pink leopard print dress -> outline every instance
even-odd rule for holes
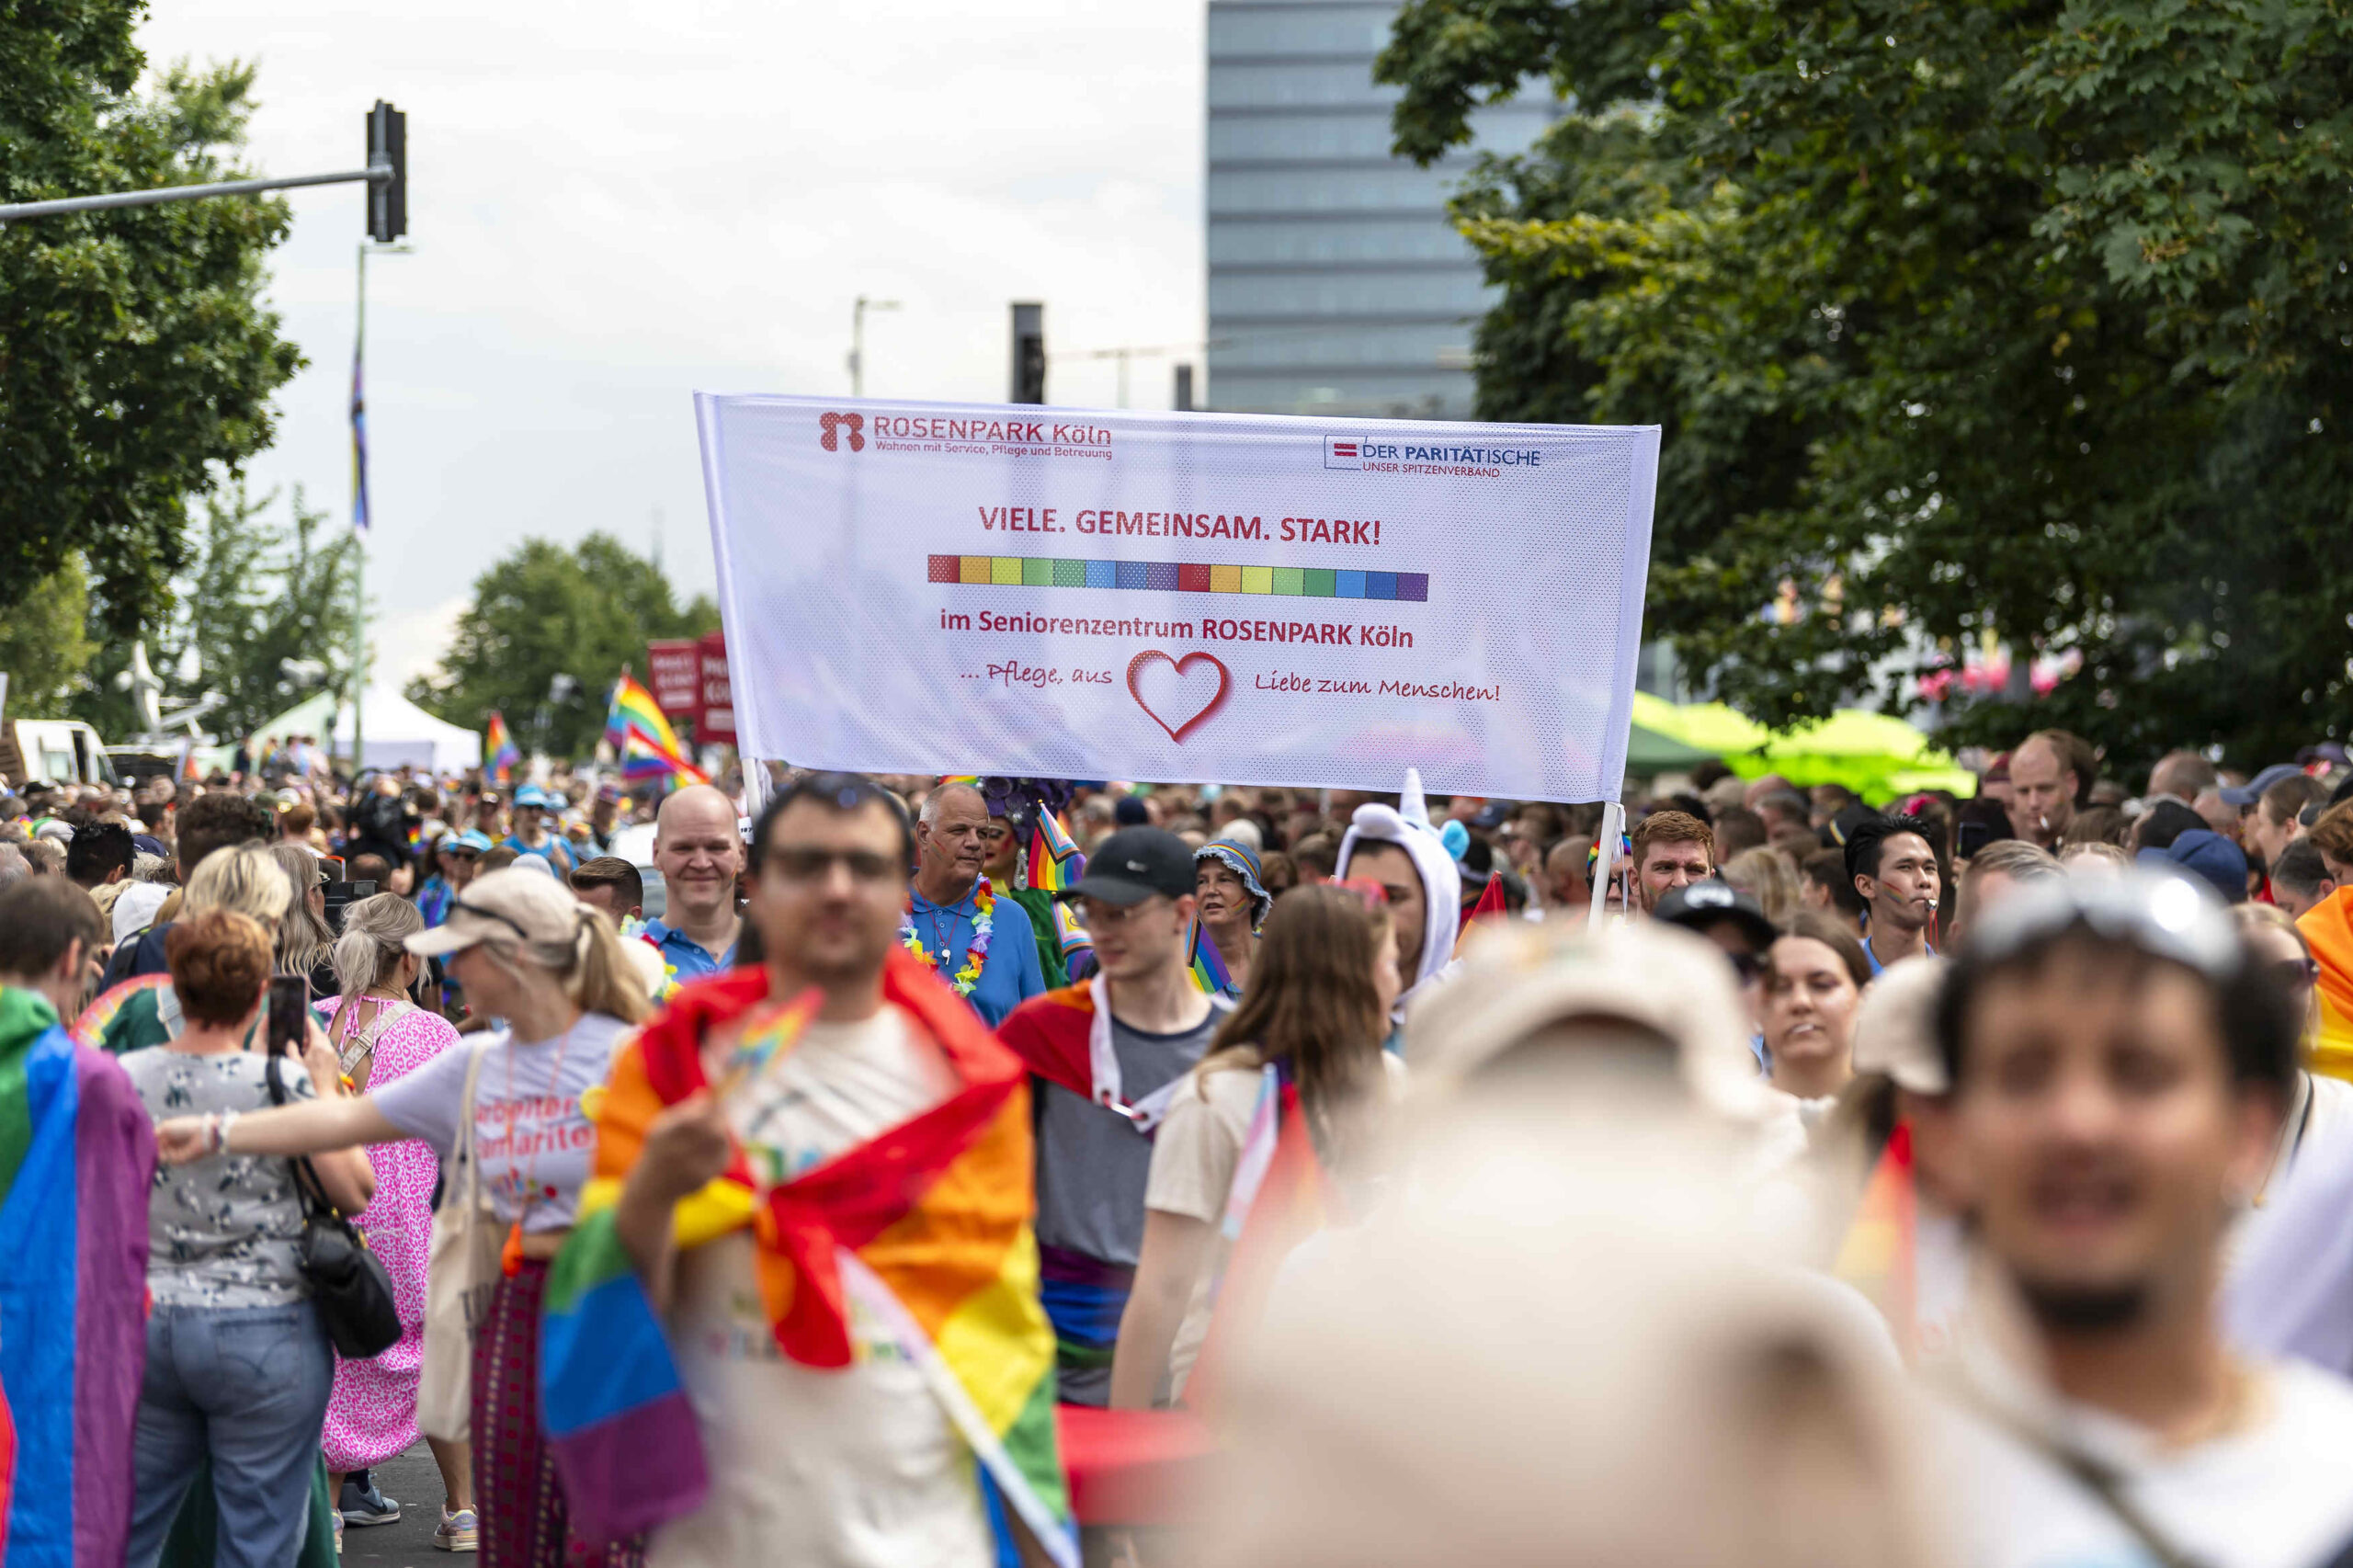
[[[426,1306],[432,1197],[438,1164],[431,1147],[418,1140],[404,1140],[369,1148],[376,1182],[375,1198],[355,1221],[390,1273],[404,1334],[394,1346],[366,1361],[338,1359],[321,1445],[329,1470],[341,1472],[379,1464],[411,1447],[417,1439],[416,1405],[421,1373],[422,1335]],[[454,1026],[425,1009],[411,1006],[399,1008],[378,1034],[369,1086],[390,1084],[459,1042]],[[331,1020],[342,999],[322,1003],[321,1013]]]

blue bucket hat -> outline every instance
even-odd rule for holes
[[[1205,845],[1193,852],[1196,867],[1204,858],[1217,859],[1233,869],[1241,880],[1253,901],[1252,926],[1255,931],[1264,921],[1272,905],[1273,898],[1263,887],[1261,867],[1257,854],[1245,846],[1231,840],[1220,839]]]

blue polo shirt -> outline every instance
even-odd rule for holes
[[[963,998],[987,1027],[993,1029],[1021,1002],[1046,990],[1032,926],[1020,903],[1000,894],[994,906],[991,939],[973,990]],[[954,904],[936,905],[911,889],[910,923],[926,953],[940,960],[937,972],[944,983],[963,968],[976,927],[977,903],[972,892]],[[949,949],[944,958],[939,951],[943,938]]]
[[[736,947],[733,944],[722,953],[715,956],[683,933],[657,919],[645,922],[642,937],[655,946],[662,954],[673,986],[736,967]]]

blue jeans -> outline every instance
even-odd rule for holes
[[[148,1322],[146,1359],[134,1434],[135,1494],[128,1560],[129,1568],[153,1568],[197,1465],[210,1456],[219,1516],[217,1562],[222,1568],[281,1568],[294,1560],[305,1538],[312,1472],[315,1467],[334,1373],[333,1351],[314,1305],[308,1301],[256,1309],[157,1308]]]

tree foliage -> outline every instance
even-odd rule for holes
[[[1901,709],[1920,675],[1990,632],[2019,653],[2078,655],[2081,668],[2032,707],[1994,699],[1957,713],[1956,734],[2006,740],[2044,722],[2077,728],[2131,763],[2175,743],[2219,744],[2253,765],[2353,720],[2353,449],[2345,440],[2353,348],[2353,12],[2325,0],[1998,0],[1959,6],[1914,1],[1409,0],[1378,73],[1406,88],[1393,121],[1397,149],[1425,161],[1466,137],[1469,112],[1538,75],[1577,108],[1529,155],[1484,161],[1454,211],[1505,296],[1479,334],[1482,415],[1660,424],[1665,428],[1649,619],[1720,694],[1773,724],[1792,722],[1868,692]],[[1763,613],[1779,595],[1805,609],[1785,625]]]
[[[54,717],[80,681],[97,646],[85,627],[89,598],[87,574],[79,554],[70,554],[55,570],[31,586],[12,609],[0,610],[0,673],[8,676],[5,710],[11,717]]]
[[[277,199],[230,199],[34,219],[0,226],[0,609],[13,604],[74,551],[86,555],[96,613],[111,635],[123,640],[169,615],[168,580],[187,563],[188,499],[204,494],[273,437],[270,396],[302,363],[261,301],[267,253],[287,234],[289,210]],[[236,156],[253,105],[251,67],[168,68],[146,94],[135,86],[145,59],[132,40],[137,0],[19,0],[0,9],[0,200],[20,201],[239,177]]]
[[[720,626],[716,606],[700,595],[680,608],[661,567],[599,531],[570,549],[544,540],[529,540],[475,580],[472,603],[461,615],[438,679],[419,679],[406,692],[411,700],[446,721],[481,730],[493,710],[503,711],[519,744],[556,755],[585,756],[602,737],[609,690],[624,666],[643,674],[649,640],[699,635]],[[568,692],[551,699],[561,676],[570,681]]]
[[[167,685],[166,708],[205,691],[219,691],[225,700],[199,722],[210,733],[234,739],[249,737],[266,721],[321,689],[347,690],[359,548],[356,539],[324,511],[307,506],[300,486],[292,490],[284,523],[272,519],[277,492],[254,499],[240,481],[204,499],[204,519],[194,558],[174,585],[177,610],[149,639],[151,664]],[[130,665],[130,644],[104,645],[74,702],[74,715],[89,722],[112,742],[141,728],[131,697],[115,685],[114,676]]]

